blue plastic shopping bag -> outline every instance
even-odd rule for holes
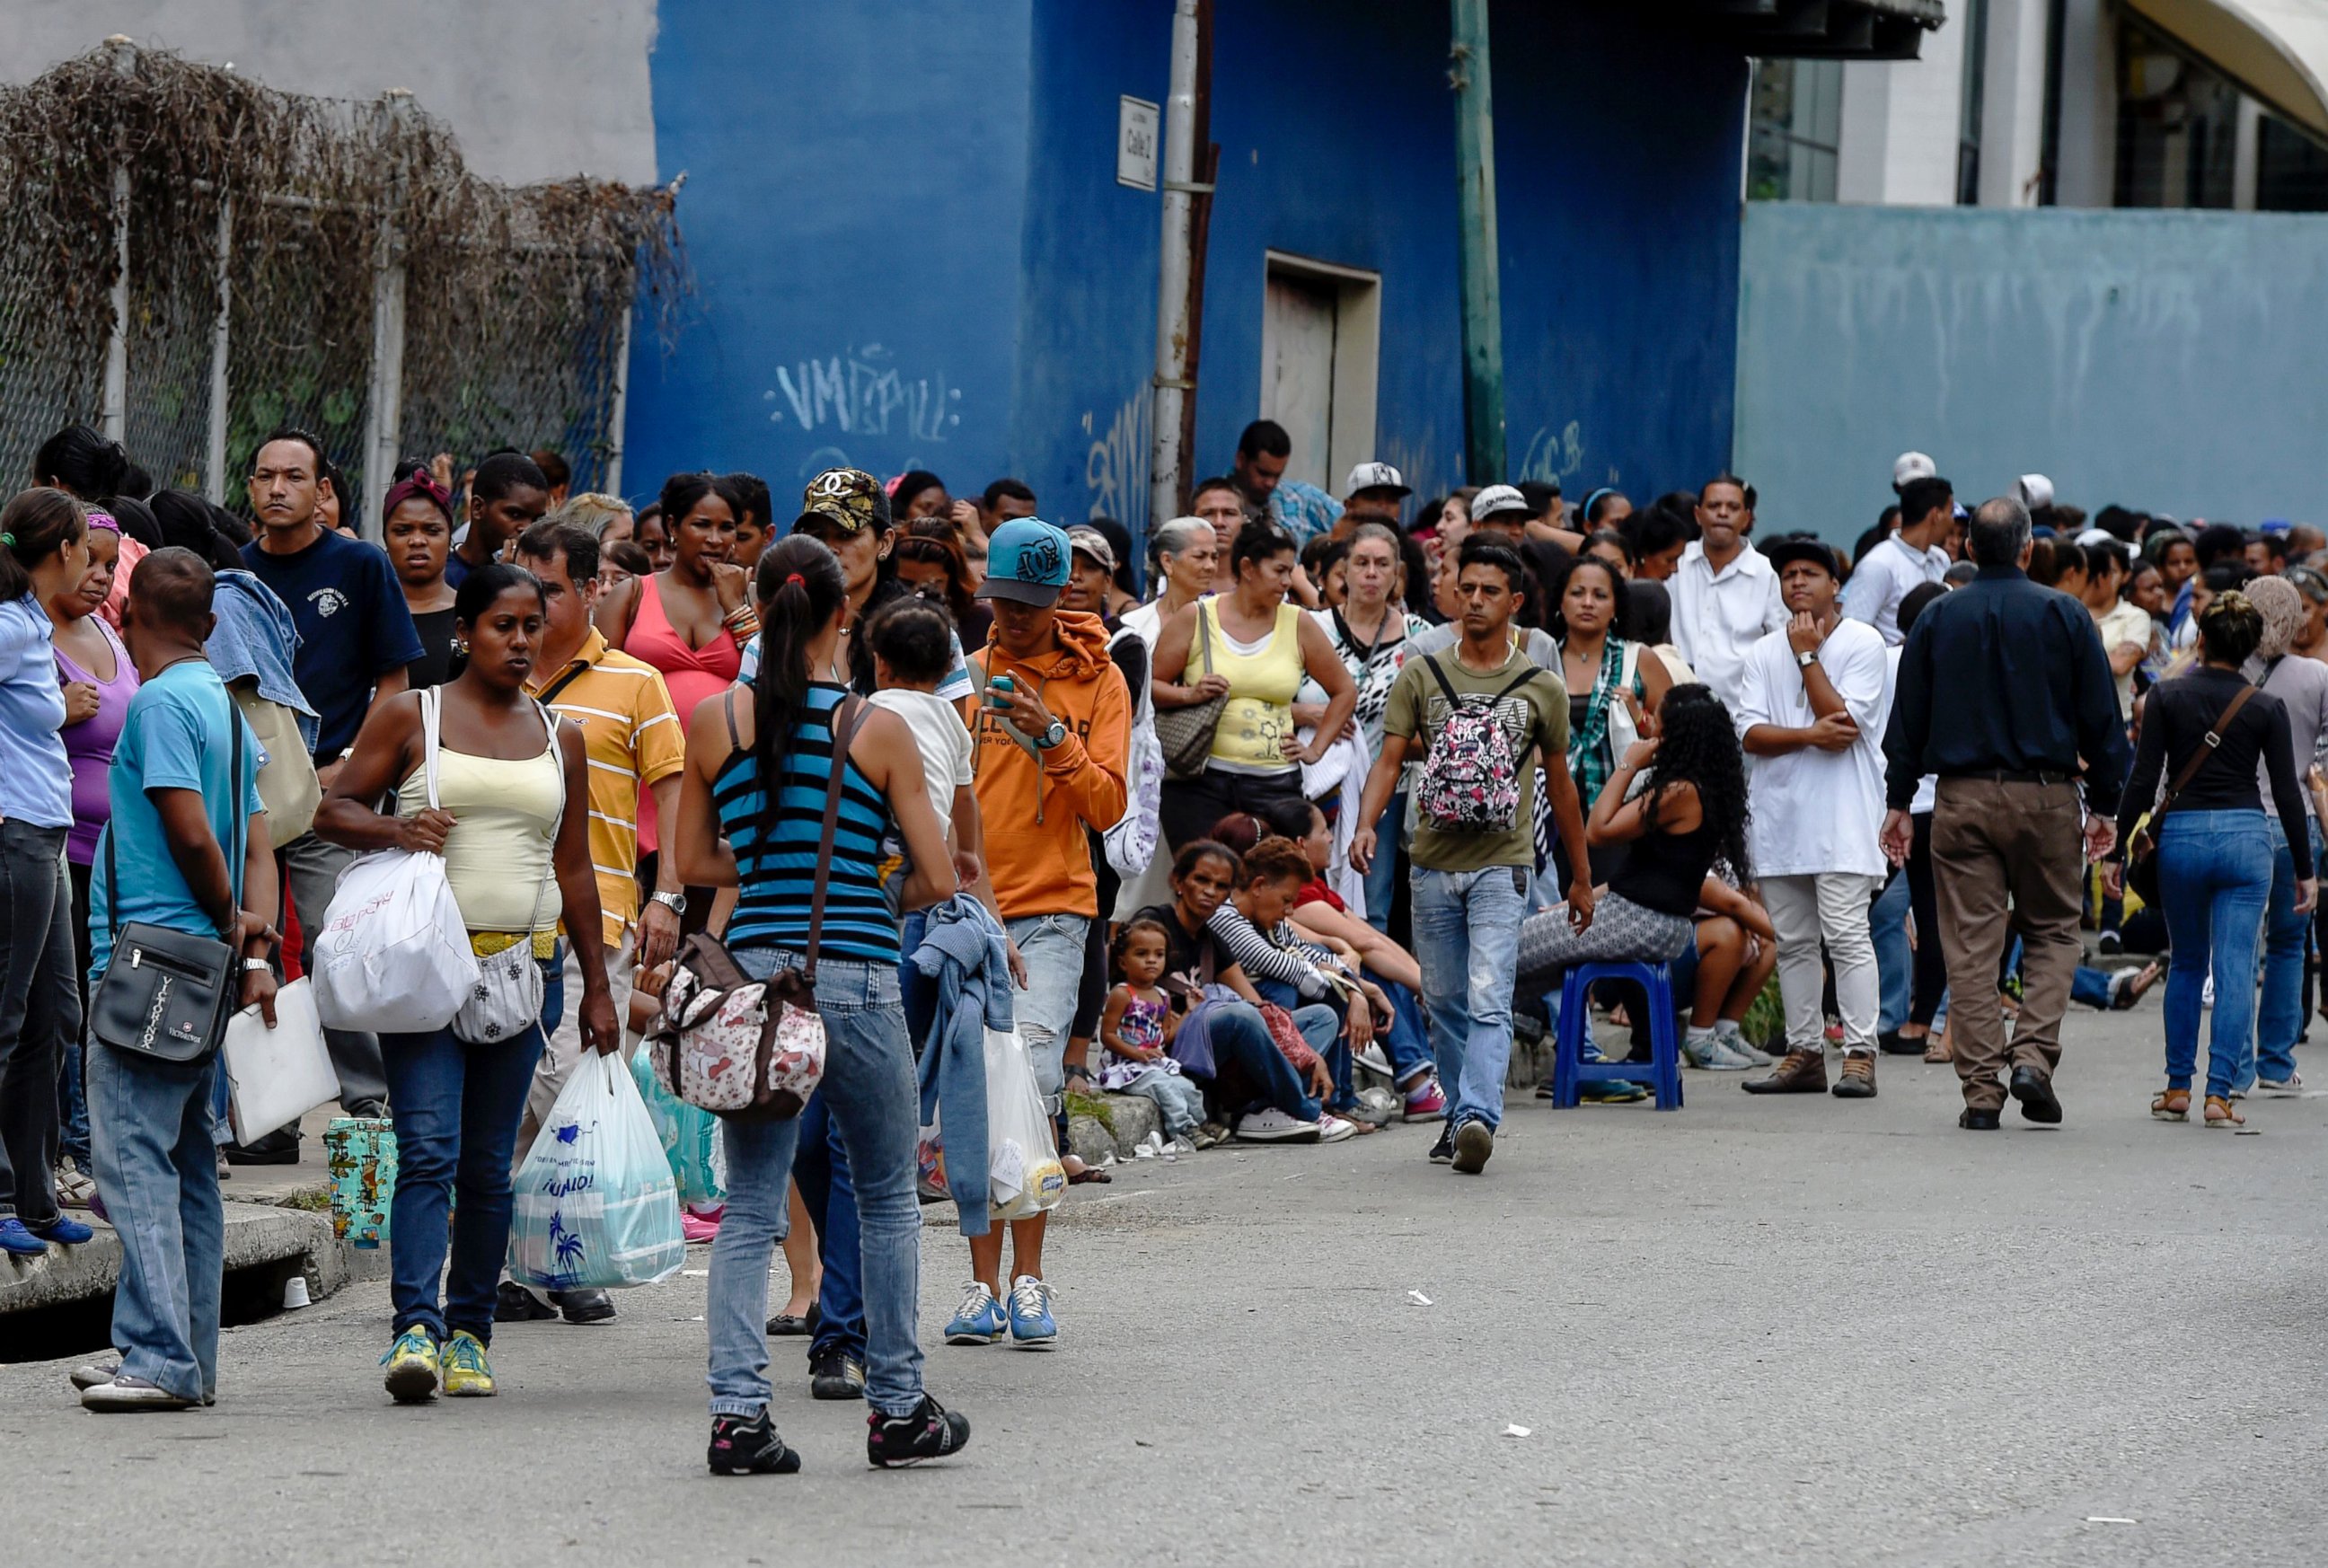
[[[510,1276],[520,1283],[545,1290],[614,1289],[657,1282],[681,1269],[685,1251],[673,1173],[629,1069],[615,1056],[590,1052],[578,1062],[515,1178],[509,1261]]]

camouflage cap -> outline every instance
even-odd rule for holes
[[[888,499],[875,476],[860,469],[842,467],[827,469],[818,474],[803,490],[803,511],[792,528],[794,532],[815,523],[830,523],[851,534],[868,527],[887,528],[891,521]]]

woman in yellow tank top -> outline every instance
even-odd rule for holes
[[[1161,830],[1175,850],[1209,835],[1213,824],[1232,812],[1260,812],[1269,800],[1302,799],[1300,765],[1316,762],[1347,728],[1356,709],[1356,689],[1323,629],[1297,606],[1286,602],[1299,554],[1291,536],[1275,523],[1256,521],[1239,532],[1230,554],[1234,590],[1187,606],[1164,624],[1155,655],[1153,681],[1159,706],[1181,707],[1225,694],[1206,771],[1193,779],[1166,779],[1159,800]],[[1307,745],[1297,735],[1291,705],[1306,675],[1327,693],[1326,711]]]
[[[399,850],[441,854],[474,948],[483,956],[525,943],[546,962],[559,917],[569,931],[598,932],[601,913],[588,850],[586,758],[578,729],[551,723],[522,690],[542,635],[543,587],[522,568],[496,560],[472,572],[455,595],[454,629],[469,651],[464,672],[441,688],[397,695],[371,710],[314,818],[317,836],[362,851]],[[389,1393],[400,1401],[495,1392],[486,1356],[512,1210],[511,1178],[515,1137],[545,1038],[538,1026],[489,1045],[462,1041],[448,1025],[433,1032],[380,1036],[399,1150],[390,1229],[394,1342],[383,1362]],[[612,1053],[620,1046],[600,942],[577,944],[585,988],[579,1015],[584,1047]],[[439,704],[434,806],[429,804],[426,698]],[[372,809],[391,790],[399,803],[392,816]],[[447,1218],[457,1178],[458,1218]]]

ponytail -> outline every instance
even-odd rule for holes
[[[757,564],[754,586],[762,624],[760,665],[753,681],[755,732],[752,749],[762,798],[764,842],[774,834],[784,768],[794,728],[807,710],[812,677],[807,646],[846,604],[846,580],[836,557],[824,543],[806,534],[793,534],[767,548]],[[845,759],[835,756],[832,765],[841,766]]]
[[[19,493],[0,510],[0,603],[19,599],[31,590],[30,570],[87,532],[83,505],[63,490],[38,486]]]

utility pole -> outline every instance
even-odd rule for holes
[[[1187,478],[1183,411],[1194,382],[1189,374],[1190,358],[1196,146],[1196,102],[1200,47],[1198,0],[1177,0],[1172,32],[1169,94],[1165,108],[1162,173],[1162,227],[1150,421],[1149,530],[1177,515]]]
[[[1490,70],[1488,0],[1451,0],[1452,31],[1449,80],[1456,103],[1466,434],[1466,480],[1474,485],[1498,483],[1506,478],[1506,448]]]

